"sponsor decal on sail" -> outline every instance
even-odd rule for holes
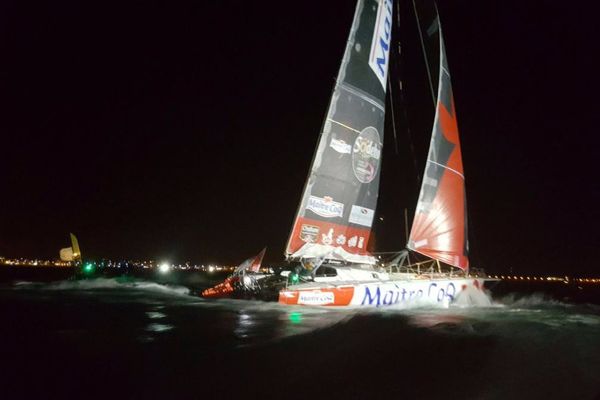
[[[302,224],[301,227],[300,234],[299,236],[301,240],[307,243],[312,243],[316,242],[319,234],[320,230],[318,226],[312,225]]]
[[[352,205],[351,212],[349,218],[349,222],[352,223],[368,227],[371,227],[374,215],[374,210],[356,205]]]
[[[357,247],[360,249],[362,249],[364,245],[364,237],[360,236],[352,236],[347,242],[347,247],[352,248]]]
[[[333,241],[333,237],[334,229],[332,228],[330,228],[327,234],[322,234],[322,237],[321,242],[326,245],[331,245]]]
[[[321,243],[325,245],[331,245],[333,244],[343,246],[345,245],[348,249],[356,248],[363,249],[365,245],[365,238],[362,236],[355,235],[347,239],[343,233],[335,233],[334,229],[330,228],[326,234],[321,234]]]
[[[428,244],[428,239],[426,238],[415,242],[414,243],[413,245],[415,249],[417,249],[424,246]]]
[[[380,158],[381,158],[382,145],[380,141],[380,137],[376,128],[372,127],[367,127],[358,135],[354,143],[352,151],[352,163],[355,176],[361,183],[370,183],[376,176],[378,171]]]
[[[295,253],[307,243],[323,244],[328,246],[339,247],[350,253],[355,254],[360,253],[366,249],[370,235],[370,228],[356,224],[342,224],[330,221],[308,217],[298,217],[293,229],[289,244],[286,251],[289,255]]]
[[[325,218],[342,217],[343,214],[344,204],[334,201],[332,197],[326,196],[322,198],[315,196],[310,195],[309,199],[308,204],[306,208],[311,211],[320,216]]]
[[[352,152],[352,146],[341,139],[338,139],[332,138],[329,146],[339,153],[344,154],[351,154]]]
[[[333,304],[335,301],[335,294],[331,292],[311,291],[302,291],[299,293],[298,304],[313,305],[322,305]]]
[[[369,65],[377,77],[381,84],[384,91],[386,91],[387,76],[388,70],[392,23],[393,19],[392,10],[393,3],[392,0],[379,0],[377,16],[376,20],[369,59]]]

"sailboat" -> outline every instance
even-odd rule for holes
[[[246,298],[259,296],[264,289],[263,285],[261,285],[261,281],[272,275],[261,272],[261,264],[267,248],[263,248],[259,254],[244,261],[235,269],[233,273],[222,282],[201,292],[201,296],[207,298],[228,298],[232,297],[241,298]]]
[[[392,26],[395,20],[393,0],[358,0],[350,33],[316,151],[291,231],[285,253],[287,259],[300,261],[303,267],[302,274],[291,273],[286,287],[279,292],[279,303],[289,305],[376,307],[390,306],[409,307],[416,305],[446,305],[484,298],[483,303],[490,303],[483,290],[487,277],[476,275],[469,268],[465,182],[455,108],[442,31],[435,3],[428,0],[413,0],[427,65],[435,113],[429,150],[414,218],[406,247],[392,262],[382,266],[366,249],[372,232],[378,197],[384,124],[386,91],[391,80],[388,76],[390,56]],[[428,258],[426,262],[410,264],[410,255],[417,253]]]
[[[76,237],[73,233],[70,233],[71,246],[66,248],[61,248],[59,252],[59,256],[62,261],[73,262],[74,264],[81,263],[82,257],[78,241]]]
[[[83,263],[82,255],[77,237],[71,232],[70,235],[71,246],[66,248],[61,248],[59,252],[60,260],[70,262],[73,267],[73,272],[71,279],[91,278],[94,274],[96,269],[96,264],[90,261]]]

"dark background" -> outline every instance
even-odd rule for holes
[[[59,248],[68,246],[68,231],[78,235],[84,255],[91,257],[155,259],[236,264],[268,245],[267,261],[281,260],[344,49],[354,11],[354,1],[252,2],[247,1],[81,2],[71,0],[54,3],[6,1],[0,5],[1,73],[0,256],[57,258]],[[450,0],[439,3],[460,129],[466,178],[472,265],[486,268],[489,272],[595,274],[600,192],[597,179],[598,33],[593,2],[515,1],[489,2]],[[394,102],[399,154],[388,129],[378,213],[387,217],[376,229],[376,248],[385,251],[404,248],[403,208],[414,213],[433,117],[426,77],[410,3],[401,5],[403,62],[391,68],[402,71],[407,120],[396,88]]]

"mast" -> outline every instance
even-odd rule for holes
[[[358,0],[353,22],[336,82],[317,147],[285,251],[287,258],[317,257],[352,262],[375,262],[366,252],[371,231],[378,195],[385,112],[385,101],[392,22],[393,0]]]
[[[430,79],[431,90],[434,94],[435,114],[429,150],[417,206],[407,248],[444,263],[466,270],[469,266],[468,251],[467,222],[465,184],[459,136],[450,76],[439,17],[435,3],[427,0],[412,0],[417,18]]]

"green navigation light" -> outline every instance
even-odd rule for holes
[[[90,274],[94,272],[94,264],[91,262],[89,262],[85,264],[83,268],[83,272],[86,274]]]
[[[293,312],[289,314],[289,319],[292,324],[300,324],[302,321],[302,313],[298,312]]]
[[[299,281],[299,275],[295,273],[291,274],[291,283],[293,284],[297,284]]]

